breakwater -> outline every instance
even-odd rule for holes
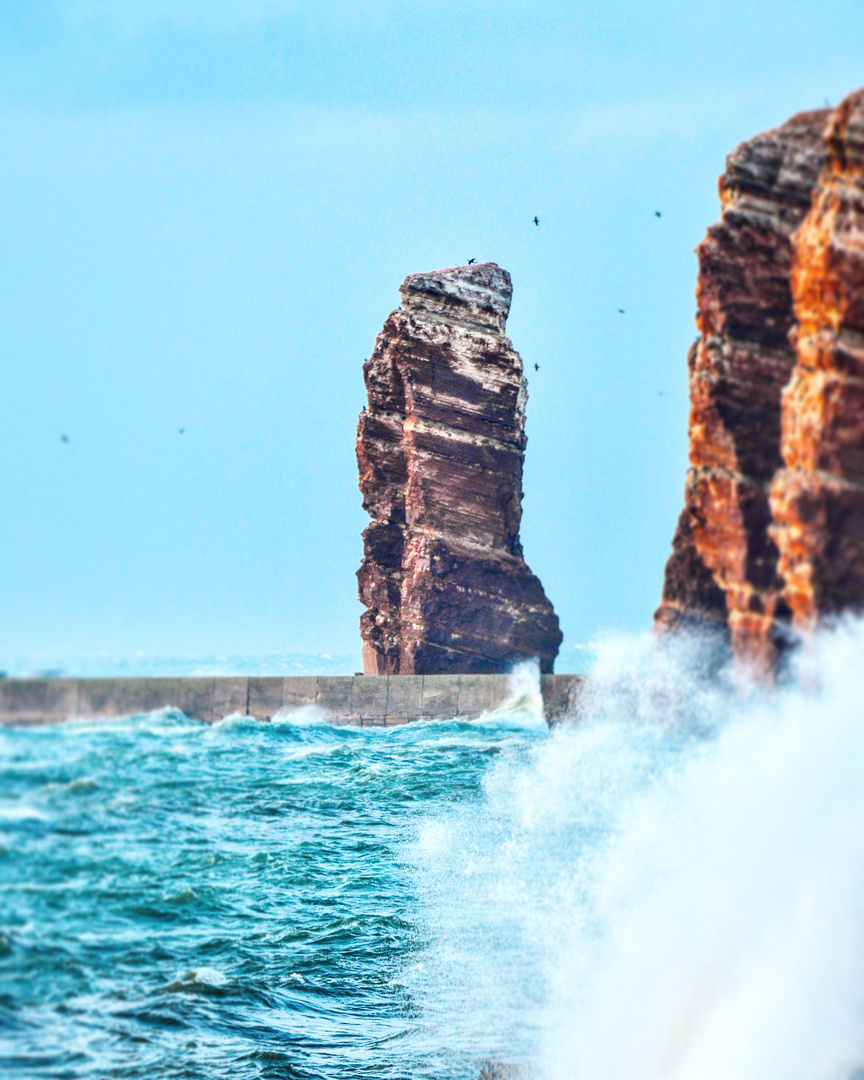
[[[0,726],[22,726],[55,723],[75,719],[105,719],[175,707],[191,718],[211,723],[238,713],[266,722],[279,714],[307,706],[321,711],[334,725],[387,726],[428,719],[474,718],[503,704],[513,692],[508,675],[409,675],[401,676],[338,676],[51,679],[0,679]],[[576,710],[583,677],[576,675],[543,675],[540,680],[546,719],[552,723]]]

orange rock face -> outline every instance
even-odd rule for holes
[[[864,609],[864,90],[849,96],[837,110],[805,114],[737,149],[720,184],[724,215],[700,248],[699,317],[702,334],[690,363],[691,403],[691,466],[686,489],[686,502],[667,569],[664,602],[657,614],[658,626],[673,627],[697,614],[727,621],[736,655],[764,674],[773,671],[790,624],[801,630],[842,611]],[[721,589],[726,611],[711,586]]]
[[[784,596],[798,625],[807,626],[821,616],[864,607],[864,91],[848,97],[833,114],[826,134],[827,162],[809,214],[795,237],[791,282],[797,325],[794,335],[798,360],[782,398],[782,450],[785,466],[775,476],[771,491],[772,535],[780,551],[779,571],[785,580]]]
[[[698,248],[699,274],[697,293],[699,338],[689,358],[690,394],[690,467],[685,490],[685,505],[666,572],[662,604],[655,617],[659,627],[670,627],[684,621],[726,622],[736,654],[766,671],[776,663],[779,637],[787,614],[777,548],[771,533],[770,486],[781,464],[781,394],[796,362],[789,334],[795,322],[790,284],[793,233],[809,210],[812,192],[825,160],[823,133],[829,113],[822,111],[798,115],[783,126],[740,145],[727,159],[727,170],[718,182],[723,214]]]
[[[673,542],[673,551],[665,567],[663,594],[661,605],[655,613],[655,625],[661,630],[678,630],[688,628],[718,632],[726,636],[728,614],[725,591],[719,586],[697,547],[694,531],[694,511],[697,493],[690,488],[692,477],[688,476],[688,485],[685,494],[685,507],[679,518]],[[699,344],[694,343],[688,354],[688,367],[692,382]]]

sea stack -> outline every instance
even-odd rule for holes
[[[774,473],[781,467],[781,394],[797,361],[790,333],[795,323],[791,285],[792,236],[810,209],[811,196],[825,161],[824,131],[830,111],[802,113],[781,126],[736,147],[718,184],[723,213],[697,250],[699,269],[697,296],[699,338],[688,356],[691,405],[689,429],[690,467],[685,488],[685,501],[666,571],[662,603],[654,619],[664,629],[697,625],[716,629],[730,638],[736,656],[761,672],[772,672],[776,665],[789,616],[774,538],[769,498]]]
[[[360,415],[356,447],[363,504],[373,520],[363,532],[364,556],[358,575],[365,674],[501,673],[521,659],[538,658],[542,672],[550,673],[562,639],[557,618],[539,580],[524,562],[520,539],[526,388],[521,359],[504,333],[513,290],[510,275],[493,262],[409,275],[400,288],[401,306],[389,316],[363,369],[369,402]]]

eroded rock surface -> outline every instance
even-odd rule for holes
[[[364,556],[358,575],[360,598],[366,609],[361,619],[366,674],[500,673],[521,658],[538,657],[543,671],[550,673],[562,638],[557,619],[541,585],[523,559],[520,539],[526,389],[521,359],[504,334],[512,293],[510,274],[491,263],[408,276],[400,288],[402,303],[388,318],[363,369],[369,398],[358,424],[357,453],[363,504],[373,519],[363,533]]]
[[[654,616],[656,625],[663,630],[691,629],[717,631],[727,637],[727,617],[726,594],[716,583],[711,572],[705,564],[695,544],[690,511],[686,506],[679,518],[673,541],[673,551],[665,567],[662,601]]]
[[[765,670],[776,664],[778,641],[787,613],[775,542],[771,534],[770,486],[781,464],[781,394],[796,361],[789,335],[795,320],[791,293],[792,234],[805,218],[825,157],[823,134],[829,114],[827,110],[800,114],[781,127],[740,145],[729,157],[719,188],[723,212],[698,249],[699,273],[697,292],[699,338],[688,359],[690,386],[690,467],[685,492],[685,504],[666,573],[663,602],[655,617],[659,625],[669,627],[691,619],[727,620],[735,652]]]
[[[782,397],[782,450],[785,466],[774,478],[771,506],[775,523],[771,532],[780,550],[779,570],[785,580],[784,596],[797,624],[805,626],[822,616],[864,607],[864,94],[864,90],[848,97],[833,114],[826,134],[827,162],[811,210],[795,238],[791,280],[797,325],[794,337],[798,361]]]

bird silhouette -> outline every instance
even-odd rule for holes
[[[625,309],[618,309],[618,313],[623,314],[627,313],[626,312]]]
[[[471,265],[476,263],[476,259],[472,258],[471,258],[467,260],[467,265]]]
[[[540,365],[536,363],[535,362],[534,367],[535,371],[539,371],[540,367]]]
[[[61,434],[60,438],[62,442],[68,444],[70,441],[69,437],[65,434]]]
[[[661,212],[659,211],[655,211],[655,216],[659,218],[663,217],[662,216]]]
[[[179,430],[178,428],[178,433],[182,435],[183,434],[185,433],[185,428],[180,428]]]
[[[533,224],[534,222],[535,226],[539,226],[539,218],[535,215],[533,219]]]

